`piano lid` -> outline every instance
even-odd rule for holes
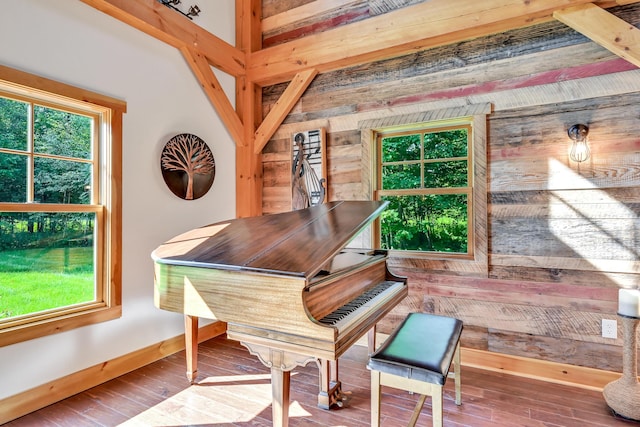
[[[385,209],[388,202],[372,201],[338,201],[289,212],[229,220],[195,229],[177,236],[158,247],[152,254],[153,260],[158,263],[229,270],[245,270],[312,278],[330,260]]]

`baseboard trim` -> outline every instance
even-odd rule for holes
[[[514,356],[467,348],[461,348],[462,365],[496,372],[501,372],[512,375],[522,377],[598,391],[602,391],[605,385],[621,377],[621,373],[612,372],[585,367]]]
[[[4,399],[0,400],[0,424],[3,424],[108,381],[135,370],[182,350],[185,348],[185,338],[182,334],[109,361],[82,370]],[[199,342],[207,340],[226,332],[226,324],[222,322],[214,322],[199,329],[198,338]]]
[[[113,379],[185,349],[184,334],[69,375],[7,398],[0,400],[0,424],[3,424]],[[475,349],[461,348],[462,365],[475,368],[592,390],[601,391],[606,384],[619,378],[622,374],[601,370],[496,353]],[[199,329],[199,342],[205,341],[226,332],[226,324],[222,322],[214,322]]]

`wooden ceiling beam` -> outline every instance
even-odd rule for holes
[[[84,3],[103,12],[108,15],[121,21],[179,49],[186,47],[200,52],[206,59],[209,64],[228,74],[237,77],[245,74],[246,54],[240,50],[200,27],[184,16],[172,10],[155,0],[80,0]]]
[[[592,2],[588,0],[500,0],[467,1],[431,0],[426,2],[407,7],[372,18],[301,38],[255,52],[249,58],[247,71],[249,79],[263,86],[288,81],[297,73],[307,68],[316,68],[322,73],[371,61],[382,60],[460,41],[488,35],[552,20],[554,11]],[[639,0],[600,1],[605,6],[634,3]]]
[[[553,15],[556,19],[584,35],[605,48],[640,68],[640,30],[609,12],[593,4],[586,4],[556,11]]]
[[[243,130],[243,124],[223,90],[211,67],[202,54],[194,49],[186,46],[179,49],[199,82],[203,90],[218,113],[226,128],[237,145],[244,145]]]

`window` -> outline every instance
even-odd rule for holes
[[[373,246],[390,250],[390,256],[394,258],[394,265],[484,277],[488,275],[487,236],[486,118],[491,111],[491,104],[486,103],[415,112],[415,107],[407,107],[407,113],[399,116],[388,116],[363,121],[358,124],[361,130],[363,151],[363,182],[368,184],[373,199],[389,201],[389,205],[373,226]]]
[[[121,253],[121,176],[121,118],[126,106],[120,101],[0,66],[0,215],[0,345],[5,345],[121,316],[121,290],[120,263]]]
[[[472,184],[472,150],[469,150],[472,129],[467,122],[449,124],[431,123],[405,129],[384,130],[376,133],[378,154],[378,198],[389,202],[389,207],[381,214],[380,229],[380,246],[385,249],[448,253],[467,256],[472,255],[473,239],[470,221],[473,206],[471,194]]]

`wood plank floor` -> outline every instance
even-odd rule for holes
[[[220,336],[201,344],[199,354],[199,376],[197,385],[189,385],[185,377],[184,351],[176,354],[77,395],[6,424],[7,427],[50,426],[271,426],[271,395],[269,370],[239,344]],[[444,420],[445,427],[469,426],[473,427],[556,426],[592,427],[601,426],[640,426],[638,422],[620,419],[611,414],[600,393],[464,367],[462,375],[462,406],[456,406],[453,400],[453,380],[445,385]],[[292,372],[290,426],[370,426],[370,375],[366,368],[367,352],[365,347],[353,346],[340,361],[341,378],[344,389],[352,392],[349,406],[328,411],[317,408],[317,369],[313,363]],[[382,401],[382,425],[386,427],[405,426],[418,396],[384,387]],[[430,404],[428,399],[418,422],[419,426],[431,426]]]

